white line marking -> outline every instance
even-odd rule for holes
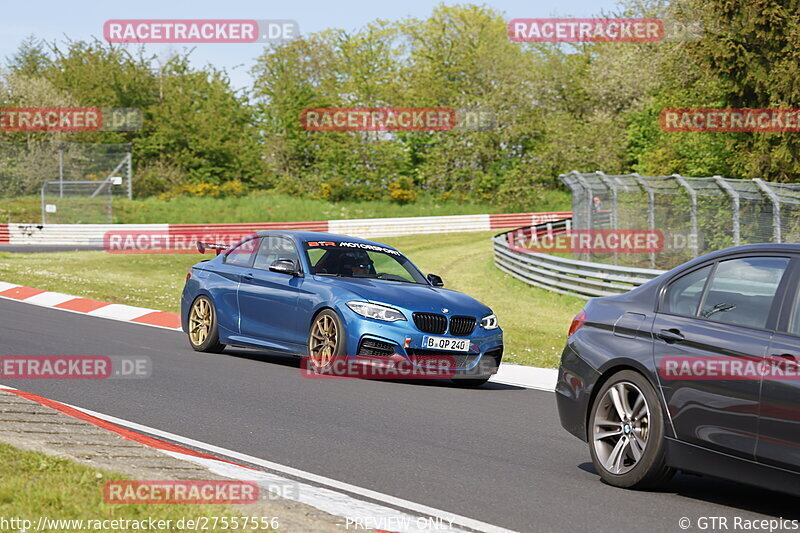
[[[56,292],[47,291],[25,299],[23,302],[46,307],[52,307],[76,298],[76,297],[69,295]]]
[[[558,369],[534,367],[509,363],[501,363],[498,373],[490,378],[490,382],[506,384],[550,392],[554,392],[558,375]]]
[[[200,465],[219,475],[239,480],[256,482],[262,490],[271,491],[284,498],[314,507],[333,515],[348,518],[370,519],[370,524],[374,527],[400,533],[429,533],[432,528],[423,518],[421,528],[417,521],[418,517],[381,505],[353,498],[336,491],[303,483],[266,472],[254,470],[216,460],[207,459],[164,450],[158,450],[172,457]],[[445,531],[457,533],[467,533],[463,530],[450,527],[449,521],[441,520],[447,528],[436,528],[437,531]],[[295,487],[296,490],[279,491],[279,487]]]
[[[348,492],[427,516],[439,518],[456,525],[487,533],[513,533],[511,530],[406,500],[329,478],[234,451],[122,419],[65,403],[64,405],[109,422],[132,429],[160,437],[192,447],[249,463],[333,489]]]
[[[0,292],[1,292],[14,288],[21,286],[19,285],[0,281]]]
[[[109,304],[109,305],[96,309],[85,314],[93,316],[97,316],[127,321],[143,316],[146,314],[153,312],[153,310],[145,308],[131,306],[123,304]]]

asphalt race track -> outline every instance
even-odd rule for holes
[[[587,447],[560,428],[552,393],[493,384],[477,390],[460,389],[441,382],[406,383],[302,378],[295,359],[230,348],[222,355],[195,353],[182,333],[70,313],[0,299],[0,355],[81,355],[148,356],[153,362],[152,378],[125,380],[7,380],[3,384],[103,413],[518,531],[680,531],[679,518],[691,517],[695,532],[698,517],[719,516],[751,518],[798,518],[797,498],[712,479],[681,474],[663,492],[647,493],[620,490],[602,484],[590,464]]]

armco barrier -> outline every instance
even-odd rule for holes
[[[493,237],[493,244],[495,265],[503,271],[528,284],[558,293],[574,295],[586,299],[594,297],[622,294],[666,272],[659,270],[617,266],[569,259],[542,253],[528,253],[517,251],[509,246],[508,237],[509,231]]]
[[[558,219],[569,216],[570,212],[546,212],[542,213],[523,213],[492,215],[469,215],[391,218],[269,223],[223,224],[63,224],[42,225],[34,224],[8,224],[8,238],[5,242],[15,245],[44,245],[95,246],[102,249],[104,235],[108,232],[161,232],[172,234],[183,232],[239,232],[246,233],[270,229],[293,229],[328,232],[369,238],[417,234],[478,231],[525,226]]]

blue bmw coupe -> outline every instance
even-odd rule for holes
[[[181,301],[182,326],[194,351],[221,352],[226,345],[254,347],[287,354],[307,356],[321,366],[334,357],[385,357],[414,362],[416,356],[447,356],[453,363],[453,381],[466,386],[481,386],[498,368],[503,354],[503,336],[496,317],[489,307],[462,293],[444,289],[441,277],[431,274],[425,275],[398,250],[380,243],[340,235],[303,231],[263,231],[248,237],[209,260],[194,265],[188,274]]]

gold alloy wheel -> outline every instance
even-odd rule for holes
[[[211,331],[212,314],[210,302],[206,298],[200,297],[193,304],[189,318],[189,337],[193,345],[200,346],[206,341]]]
[[[315,368],[324,369],[330,366],[336,352],[338,341],[337,326],[335,321],[329,314],[322,314],[315,322],[311,330],[310,349],[310,356]]]

